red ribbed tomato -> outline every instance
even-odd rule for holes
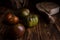
[[[14,15],[9,12],[9,13],[6,14],[5,18],[9,23],[14,24],[18,23],[19,22],[19,18],[18,17]]]

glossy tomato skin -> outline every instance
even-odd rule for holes
[[[29,15],[30,14],[30,10],[26,8],[22,8],[24,9],[21,9],[19,14],[20,14],[21,17],[24,17]]]
[[[26,23],[25,23],[28,27],[32,27],[38,24],[38,20],[39,20],[37,15],[34,14],[30,14],[32,15],[27,16],[25,20]]]
[[[22,37],[24,35],[25,31],[25,27],[21,24],[17,24],[16,26],[15,24],[14,31],[16,35],[16,37]]]
[[[12,39],[16,39],[15,40],[24,36],[25,30],[25,29],[24,25],[23,25],[19,23],[20,24],[12,25],[14,26],[9,26],[5,35],[7,35],[5,37],[12,40]]]
[[[7,18],[4,18],[8,21],[14,16],[10,13],[7,13],[5,17]]]
[[[11,20],[10,18],[10,22],[13,24],[17,24],[19,22],[19,18],[17,16],[13,16]]]
[[[19,22],[19,18],[16,16],[9,12],[8,12],[5,17],[5,19],[8,23],[13,24],[15,24]]]

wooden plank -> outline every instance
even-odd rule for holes
[[[38,24],[34,27],[32,28],[26,29],[26,31],[23,37],[22,37],[18,39],[15,40],[60,40],[60,33],[57,29],[54,24],[47,24],[44,22],[43,22],[40,20]],[[7,26],[3,24],[2,23],[1,19],[3,19],[2,15],[0,18],[1,23],[0,21],[0,25],[1,29],[0,27],[0,33],[3,33],[1,31],[2,27],[4,30],[2,31],[4,31],[3,35],[5,33],[4,29],[5,30],[4,28],[8,29],[4,26]],[[0,39],[3,40],[4,38],[2,36],[2,39],[0,34]],[[10,39],[5,39],[8,40]]]

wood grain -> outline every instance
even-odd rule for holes
[[[44,22],[41,21],[43,20],[39,20],[39,23],[35,26],[32,28],[30,28],[26,29],[26,31],[23,37],[22,37],[18,39],[11,39],[12,40],[60,40],[60,32],[59,32],[54,24],[47,24]],[[9,39],[7,39],[3,37],[5,34],[7,29],[8,31],[9,27],[8,29],[9,26],[3,24],[2,21],[4,19],[4,15],[1,15],[0,18],[0,40],[11,40]]]

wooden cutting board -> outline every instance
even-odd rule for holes
[[[35,27],[27,29],[23,37],[22,37],[18,39],[11,39],[12,40],[60,40],[60,32],[59,32],[54,24],[46,24],[44,21],[40,20],[39,21],[39,22]],[[3,18],[4,20],[4,15],[0,15],[0,40],[11,40],[9,39],[7,39],[3,37],[6,30],[7,29],[8,31],[7,25],[4,25],[2,22]],[[39,19],[41,19],[40,17]]]

